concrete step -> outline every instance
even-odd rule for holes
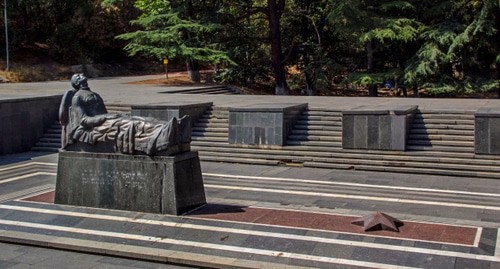
[[[59,135],[61,134],[61,130],[60,128],[58,129],[54,129],[50,128],[52,129],[48,129],[44,132],[47,134],[59,134]]]
[[[423,113],[417,113],[414,118],[415,119],[440,119],[459,120],[474,120],[475,118],[473,114],[439,114],[427,113],[421,114]]]
[[[54,148],[56,147],[42,147],[34,146],[36,147],[32,147],[31,150],[34,151],[51,152],[58,152],[60,148],[61,147]]]
[[[440,129],[462,130],[474,130],[474,125],[456,125],[436,124],[417,124],[415,123],[411,125],[411,129],[425,129],[429,130]]]
[[[311,161],[313,158],[306,156],[293,156],[293,159],[290,155],[282,154],[261,154],[257,153],[227,152],[223,152],[203,151],[199,151],[200,156],[222,157],[231,158],[239,158],[259,160],[269,160],[278,161],[282,163],[302,163],[306,161]]]
[[[440,146],[435,146],[415,145],[407,145],[407,150],[412,151],[438,151],[443,152],[441,151],[448,152],[456,152],[473,153],[475,148],[471,147],[460,147]]]
[[[461,130],[441,129],[410,129],[410,134],[418,134],[439,135],[448,135],[455,136],[453,135],[460,136],[474,136],[474,130]]]
[[[334,164],[315,162],[308,162],[304,163],[305,168],[306,167],[327,168],[336,169],[348,169],[366,171],[379,171],[388,172],[409,173],[413,173],[434,175],[455,176],[472,177],[495,178],[497,179],[500,178],[500,174],[498,173],[483,172],[467,171],[461,171],[441,169],[426,169],[407,167],[388,167],[380,166],[358,165],[354,166]]]
[[[361,153],[332,152],[298,151],[290,150],[289,147],[284,147],[280,150],[253,148],[242,148],[229,146],[216,147],[192,146],[192,149],[202,152],[206,154],[217,153],[248,154],[253,154],[257,156],[283,155],[293,158],[297,157],[312,158],[343,159],[352,159],[356,162],[356,159],[366,159],[397,162],[421,162],[432,163],[453,164],[486,166],[485,167],[491,166],[500,167],[500,159],[479,159],[469,156],[458,155],[442,156],[436,156],[436,154],[431,154],[419,156],[415,155],[410,156],[406,155],[386,154],[382,154],[385,151],[379,151],[380,154],[374,153],[369,154]]]
[[[474,125],[474,120],[464,120],[450,119],[430,118],[432,119],[422,118],[415,118],[413,121],[414,124],[434,124],[453,125]]]
[[[226,142],[228,138],[228,134],[227,133],[223,133],[207,132],[192,132],[192,136],[195,137],[210,137],[217,138],[215,137],[225,138],[225,140]]]
[[[250,159],[245,158],[225,157],[218,157],[214,156],[200,155],[199,157],[201,161],[223,162],[228,163],[236,163],[249,164],[270,165],[278,165],[280,161],[272,160],[268,160],[254,159],[250,158]]]
[[[60,141],[58,142],[37,142],[35,145],[35,147],[39,147],[56,148],[61,148],[61,144]]]
[[[222,128],[206,127],[202,127],[196,126],[192,128],[193,133],[194,132],[206,132],[221,133],[225,133],[227,134],[229,129],[226,127],[227,128]]]
[[[289,140],[288,142],[287,140],[287,145],[292,145],[299,146],[297,145],[308,146],[315,146],[330,147],[334,147],[338,148],[342,147],[342,143],[340,142],[336,142],[318,141],[301,141]]]
[[[210,119],[204,118],[200,118],[196,123],[196,124],[201,123],[209,123],[207,124],[214,123],[214,124],[223,123],[228,124],[228,119],[214,118],[208,118]]]
[[[49,137],[45,136],[41,138],[40,138],[39,142],[48,143],[60,143],[61,139],[60,137]]]
[[[341,118],[342,116],[342,112],[338,111],[333,111],[317,110],[313,110],[309,109],[302,112],[302,115],[309,116],[322,116],[333,117],[337,117]]]
[[[342,141],[342,137],[338,136],[327,136],[307,135],[301,135],[293,134],[288,137],[288,141],[331,141],[340,142]]]
[[[196,122],[193,127],[194,128],[214,128],[221,129],[223,128],[228,129],[228,123],[204,123]]]
[[[301,124],[297,124],[292,128],[295,130],[306,130],[323,131],[342,132],[342,127],[340,126],[331,126],[315,125]]]
[[[221,114],[215,113],[206,113],[201,116],[200,115],[200,119],[215,119],[213,118],[220,119],[228,119],[228,115]]]
[[[203,137],[192,136],[192,141],[197,141],[214,142],[223,142],[227,143],[228,139],[227,137],[218,137],[202,136]]]
[[[51,132],[53,133],[46,132],[43,136],[43,137],[48,138],[54,138],[61,139],[61,132],[60,130],[57,132]]]
[[[440,140],[409,140],[407,144],[408,145],[417,145],[436,146],[440,146],[459,147],[474,147],[474,142],[466,141],[460,141]]]
[[[312,125],[331,126],[337,126],[341,127],[342,126],[342,122],[340,121],[330,121],[312,120],[307,120],[299,119],[298,121],[297,119],[296,125]]]
[[[411,161],[406,162],[398,161],[359,159],[327,158],[303,157],[295,157],[291,158],[287,155],[266,155],[233,153],[213,152],[206,152],[200,151],[200,156],[204,158],[216,158],[220,161],[231,162],[239,162],[237,158],[242,158],[246,161],[253,160],[260,162],[266,162],[272,160],[277,161],[281,164],[303,164],[308,166],[312,163],[318,163],[330,165],[337,167],[350,168],[357,169],[358,166],[371,167],[371,169],[376,169],[376,167],[381,167],[387,171],[396,171],[401,169],[399,168],[411,169],[415,172],[419,173],[429,169],[434,170],[447,171],[449,175],[454,175],[461,174],[472,175],[476,173],[482,173],[485,171],[491,175],[495,175],[496,177],[500,177],[500,166],[469,165],[440,163],[431,163]]]
[[[343,118],[335,116],[334,117],[330,116],[319,116],[313,115],[315,116],[305,115],[301,115],[298,120],[301,121],[307,120],[308,121],[330,121],[341,122]]]
[[[411,134],[410,132],[409,139],[412,140],[422,140],[427,141],[431,140],[432,141],[436,140],[445,141],[474,141],[474,136],[466,135],[439,135],[419,134]]]
[[[295,129],[293,129],[291,133],[295,135],[307,135],[320,136],[324,136],[341,137],[342,133],[341,131],[329,131],[313,130]]]
[[[500,172],[500,167],[496,166],[488,165],[474,165],[466,164],[444,163],[431,162],[409,161],[399,161],[389,160],[369,159],[365,158],[359,159],[333,158],[312,158],[314,162],[331,163],[336,163],[358,165],[384,166],[393,167],[406,167],[419,168],[428,169],[426,168],[435,169],[451,170],[476,171],[481,171]]]

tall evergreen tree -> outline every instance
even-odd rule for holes
[[[348,70],[351,74],[347,81],[368,86],[370,96],[377,96],[377,85],[388,79],[398,79],[402,74],[411,43],[415,42],[424,26],[415,18],[416,8],[412,1],[386,0],[371,1],[363,0],[350,0],[344,1],[332,0],[332,11],[328,18],[334,26],[336,34],[345,36],[346,40],[352,40],[353,44],[357,44],[357,51],[364,50],[365,54],[365,66],[356,65],[354,70]]]
[[[151,1],[137,0],[135,4],[143,13],[138,19],[132,21],[132,24],[137,25],[143,29],[141,30],[120,35],[116,38],[127,40],[129,43],[125,46],[125,50],[131,55],[142,55],[160,60],[166,58],[181,58],[185,60],[187,65],[190,77],[194,81],[199,81],[199,76],[198,61],[203,62],[216,64],[226,62],[232,62],[225,52],[220,50],[217,43],[211,41],[213,35],[221,26],[209,21],[203,21],[203,16],[199,16],[200,13],[195,12],[195,8],[192,1],[175,1],[157,0]]]
[[[418,4],[428,12],[420,14],[420,19],[426,23],[426,29],[421,36],[422,44],[405,71],[405,79],[407,83],[418,84],[426,88],[431,94],[456,93],[467,93],[482,92],[499,89],[498,65],[500,61],[499,43],[500,37],[498,30],[500,18],[500,2],[496,0],[472,1],[456,1],[437,0],[433,1],[424,1]]]

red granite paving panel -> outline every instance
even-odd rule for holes
[[[459,229],[462,227],[451,226],[447,226],[442,234],[440,239],[444,241],[449,241],[453,240],[460,241],[465,241],[470,239],[468,238],[475,238],[477,231],[476,229]]]
[[[348,216],[309,212],[247,207],[243,206],[212,204],[208,204],[190,213],[189,216],[210,219],[283,226],[290,227],[312,229],[370,235],[398,238],[421,240],[437,242],[470,245],[474,244],[477,228],[456,226],[441,224],[422,223],[405,221],[403,226],[399,227],[399,233],[388,231],[376,231],[364,232],[363,227],[351,224],[352,221],[358,218],[357,216]],[[54,191],[49,192],[23,199],[27,201],[50,203],[54,203]]]
[[[54,203],[55,192],[54,191],[50,191],[42,194],[29,197],[23,199],[23,200],[28,201],[38,202],[49,203]]]
[[[399,227],[399,233],[388,231],[376,231],[364,232],[363,227],[351,224],[358,217],[308,212],[258,208],[244,207],[242,211],[233,213],[229,212],[217,213],[199,212],[195,211],[191,216],[195,217],[222,220],[246,222],[262,224],[311,229],[361,234],[366,234],[378,236],[409,239],[446,243],[470,245],[474,244],[477,228],[467,227],[453,226],[442,224],[422,223],[405,221],[403,226]]]

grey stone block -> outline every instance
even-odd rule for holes
[[[342,145],[344,149],[353,149],[354,147],[354,115],[347,114],[343,114],[342,117]]]
[[[153,157],[147,156],[95,153],[88,153],[60,151],[59,158],[55,199],[56,204],[60,204],[91,207],[178,215],[200,205],[206,203],[200,164],[197,152],[188,152],[172,156],[159,156]]]
[[[229,109],[229,138],[228,140],[230,144],[251,145],[261,145],[264,147],[274,145],[284,145],[288,136],[291,132],[293,126],[303,110],[307,107],[307,104],[259,104],[240,107],[234,107]]]
[[[347,111],[342,111],[342,146],[346,149],[364,149],[387,150],[405,150],[410,128],[417,106],[398,106],[396,107],[360,107]]]
[[[500,154],[500,109],[492,108],[484,108],[479,110],[475,114],[475,154]]]

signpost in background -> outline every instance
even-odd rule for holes
[[[167,58],[163,59],[163,64],[165,65],[165,69],[166,79],[168,79],[168,62],[169,62]]]

